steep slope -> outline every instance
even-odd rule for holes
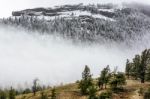
[[[127,45],[131,45],[140,40],[146,39],[144,37],[144,36],[149,34],[150,26],[150,17],[142,11],[138,9],[133,7],[127,6],[120,8],[116,5],[111,4],[101,5],[100,4],[94,5],[87,5],[79,4],[77,5],[69,5],[57,6],[53,8],[41,8],[27,9],[25,10],[12,12],[13,17],[7,18],[9,19],[4,19],[1,23],[9,25],[9,24],[23,27],[29,30],[36,31],[43,33],[53,34],[59,36],[79,42],[85,42],[92,43],[94,42],[99,44],[104,43],[113,43],[111,42],[118,43],[123,43]]]

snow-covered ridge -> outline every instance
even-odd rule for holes
[[[118,43],[124,42],[128,44],[129,45],[133,42],[138,39],[142,39],[142,36],[145,35],[145,31],[149,33],[150,29],[150,12],[146,10],[147,8],[143,10],[139,9],[139,7],[126,5],[126,7],[119,7],[115,5],[110,4],[106,5],[87,5],[80,4],[76,5],[71,5],[57,6],[53,8],[40,8],[28,9],[20,11],[16,11],[11,14],[14,16],[3,20],[1,24],[14,26],[15,27],[22,27],[28,30],[33,31],[37,31],[40,33],[44,33],[58,35],[66,39],[68,39],[79,42],[99,43],[100,44],[108,41],[109,42],[120,42]]]
[[[115,12],[116,8],[117,7],[113,7],[115,6],[110,4],[104,5],[87,5],[79,4],[77,5],[70,5],[56,6],[53,8],[40,8],[28,9],[20,11],[15,11],[11,14],[14,16],[23,16],[21,15],[30,16],[36,16],[40,18],[44,18],[43,17],[46,19],[53,19],[57,17],[63,17],[68,18],[84,16],[89,16],[95,18],[103,19],[113,21],[113,18],[112,18]]]

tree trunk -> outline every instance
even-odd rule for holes
[[[106,88],[106,83],[105,85],[105,90]]]
[[[141,83],[145,83],[145,81],[144,76],[141,80]]]
[[[143,69],[144,72],[141,73],[141,83],[144,83],[145,81],[145,71]]]

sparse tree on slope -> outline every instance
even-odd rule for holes
[[[97,91],[97,88],[94,84],[90,86],[89,89],[89,99],[98,99],[96,95]]]
[[[34,79],[33,84],[32,90],[35,97],[37,90],[38,92],[38,82],[37,84],[38,80],[39,79]]]
[[[56,91],[55,86],[52,90],[51,95],[51,99],[56,99]]]
[[[126,75],[128,78],[129,80],[131,66],[130,65],[129,59],[127,59],[125,71]]]
[[[9,92],[9,99],[15,99],[15,90],[11,87],[10,91]]]
[[[103,89],[103,85],[105,85],[105,90],[106,88],[106,87],[110,77],[111,77],[110,74],[110,69],[108,65],[107,67],[102,70],[101,73],[101,74],[98,80],[98,85],[100,89]]]
[[[141,60],[140,55],[135,55],[135,58],[133,60],[133,70],[132,68],[133,72],[132,70],[132,75],[135,79],[136,81],[139,76],[140,68]]]
[[[41,99],[48,99],[48,97],[42,90],[41,95]]]
[[[139,67],[140,71],[140,73],[139,76],[140,74],[141,83],[144,83],[145,82],[145,78],[147,66],[150,60],[150,48],[149,50],[147,49],[143,51],[141,57],[141,63]]]
[[[84,70],[82,74],[82,79],[79,84],[79,88],[80,88],[82,94],[84,95],[88,94],[88,89],[92,84],[92,77],[90,76],[92,76],[90,72],[90,68],[86,65]]]
[[[1,90],[0,91],[0,99],[7,99],[7,95],[5,91]]]
[[[110,85],[113,91],[118,91],[118,89],[122,89],[123,87],[122,86],[126,84],[126,81],[124,73],[119,72],[116,74],[114,74],[110,81]]]

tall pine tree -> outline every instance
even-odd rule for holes
[[[92,77],[90,76],[92,76],[90,72],[90,68],[86,65],[84,71],[82,73],[82,79],[79,84],[79,88],[80,88],[82,94],[84,95],[88,94],[88,89],[92,84]]]

